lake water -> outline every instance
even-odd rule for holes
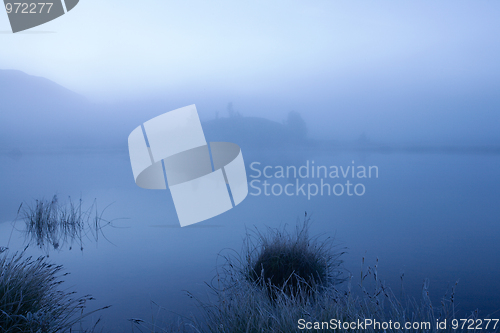
[[[25,153],[22,157],[0,156],[0,245],[5,246],[8,242],[17,210],[22,202],[31,203],[40,198],[50,199],[56,193],[63,202],[70,195],[76,202],[80,197],[88,207],[95,198],[99,210],[109,205],[103,218],[114,219],[113,226],[102,230],[109,241],[102,238],[97,242],[86,240],[82,252],[77,245],[71,250],[66,246],[50,253],[50,260],[64,266],[69,275],[64,286],[81,294],[92,294],[96,299],[88,308],[113,305],[101,313],[106,329],[113,332],[125,332],[130,330],[129,318],[151,319],[151,300],[170,311],[184,315],[197,311],[194,301],[185,295],[187,290],[203,298],[207,291],[204,282],[209,282],[215,273],[217,254],[225,248],[240,249],[246,228],[294,224],[306,211],[313,221],[311,234],[335,235],[338,245],[348,247],[348,252],[344,257],[346,269],[358,278],[363,256],[367,265],[373,265],[379,257],[379,275],[397,293],[400,289],[400,273],[405,273],[405,290],[418,298],[424,279],[429,278],[431,296],[436,305],[455,281],[459,280],[456,297],[459,310],[466,312],[479,309],[481,318],[500,309],[500,156],[493,154],[393,154],[346,152],[305,152],[277,154],[242,150],[250,182],[257,173],[248,167],[253,162],[261,162],[260,169],[267,165],[293,165],[299,167],[313,161],[316,166],[363,166],[378,166],[378,178],[351,179],[352,183],[362,183],[366,192],[362,195],[315,195],[308,200],[307,195],[249,195],[240,205],[226,213],[190,227],[180,228],[169,191],[145,190],[135,186],[127,152],[100,153],[50,154]],[[9,246],[11,251],[24,249],[24,234],[14,230]],[[268,182],[282,187],[291,184],[289,191],[295,190],[296,179],[269,178]],[[35,247],[30,247],[27,252],[37,256],[45,253]],[[320,179],[299,179],[301,184],[315,183],[319,184]],[[324,179],[331,184],[346,183],[341,174],[341,179]],[[17,221],[15,229],[23,229],[23,221]],[[250,192],[254,194],[258,191],[250,187]]]

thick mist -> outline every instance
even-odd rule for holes
[[[498,317],[500,265],[499,187],[500,181],[500,43],[500,1],[338,1],[326,0],[226,1],[109,1],[85,0],[65,16],[37,28],[11,35],[7,17],[0,12],[0,243],[13,252],[24,249],[34,257],[50,254],[50,260],[72,272],[64,286],[74,286],[79,294],[92,294],[96,299],[89,309],[114,305],[102,313],[105,332],[129,332],[131,318],[151,319],[153,302],[171,312],[187,316],[198,311],[185,291],[200,297],[206,296],[206,283],[213,279],[221,249],[239,251],[248,228],[291,226],[306,215],[312,218],[311,234],[334,238],[339,248],[346,248],[343,268],[358,286],[361,261],[372,266],[377,262],[381,279],[399,295],[404,274],[404,291],[418,299],[427,284],[435,308],[457,280],[457,317],[479,309],[479,318]],[[127,145],[130,132],[155,116],[195,103],[207,142],[231,142],[241,146],[250,192],[243,202],[227,212],[187,228],[181,229],[170,190],[144,190],[135,184]],[[55,197],[62,203],[74,202],[97,208],[111,224],[97,233],[59,243],[30,244],[22,209]],[[321,167],[329,173],[280,176],[278,170],[298,168]],[[369,178],[353,170],[377,170]]]
[[[245,116],[256,116],[282,122],[290,111],[299,111],[308,124],[311,137],[320,139],[355,140],[364,134],[374,142],[408,144],[483,145],[497,143],[499,70],[498,57],[500,49],[496,40],[500,26],[498,19],[500,5],[493,2],[378,2],[368,3],[319,1],[313,2],[284,1],[243,4],[227,1],[212,3],[193,1],[185,3],[146,3],[142,6],[116,1],[104,3],[88,0],[78,10],[35,31],[15,35],[2,34],[3,51],[0,55],[2,69],[20,70],[30,75],[43,77],[85,97],[91,104],[83,114],[98,126],[103,122],[114,121],[124,125],[128,118],[152,110],[165,111],[195,103],[204,119],[214,118],[217,111],[222,115],[230,101]],[[22,103],[26,100],[45,105],[47,100],[63,97],[36,95],[28,85],[20,96],[1,91],[5,105]],[[8,21],[2,20],[0,29],[8,30]],[[81,108],[76,101],[65,108]],[[58,114],[59,105],[46,113]]]
[[[375,77],[366,75],[367,81],[355,87],[329,90],[321,84],[313,85],[302,84],[300,92],[289,91],[288,99],[279,94],[273,96],[272,91],[264,93],[243,93],[210,89],[202,91],[187,88],[183,93],[166,92],[161,96],[153,96],[125,101],[95,101],[44,78],[32,76],[20,71],[2,70],[0,74],[0,82],[4,88],[0,93],[3,102],[1,119],[4,148],[8,150],[15,148],[70,147],[126,150],[126,136],[136,125],[163,113],[187,105],[196,104],[202,121],[230,117],[230,109],[234,110],[243,118],[260,117],[282,125],[291,111],[298,112],[306,123],[308,139],[320,142],[333,140],[337,145],[351,144],[362,139],[377,145],[386,145],[397,148],[418,146],[435,147],[494,147],[500,145],[500,135],[497,130],[500,119],[500,97],[495,92],[495,84],[489,85],[482,83],[476,85],[467,82],[433,85],[418,89],[411,89],[398,84],[398,79],[386,80],[389,90],[377,85]]]

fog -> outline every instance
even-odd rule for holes
[[[332,235],[347,249],[345,268],[357,278],[362,257],[371,265],[379,257],[382,277],[397,291],[404,271],[408,293],[418,298],[424,279],[429,279],[434,305],[458,279],[457,310],[461,314],[480,308],[481,318],[500,309],[499,295],[499,230],[500,92],[500,1],[294,1],[210,1],[148,2],[84,0],[67,15],[31,30],[11,35],[7,17],[0,13],[0,186],[0,245],[15,251],[25,248],[22,219],[15,219],[19,207],[57,194],[62,201],[81,198],[88,205],[94,200],[116,227],[103,230],[108,240],[87,241],[82,251],[67,244],[50,252],[50,258],[73,273],[67,280],[81,294],[93,293],[97,300],[91,308],[113,304],[103,317],[110,332],[126,332],[130,326],[128,318],[151,318],[151,301],[184,315],[197,311],[182,290],[205,295],[204,283],[213,277],[217,255],[224,248],[240,249],[246,228],[292,224],[307,211],[313,219],[312,233]],[[135,185],[126,140],[133,129],[158,115],[195,103],[207,142],[224,141],[240,145],[250,185],[255,180],[246,199],[234,209],[189,228],[180,228],[170,191],[147,191]],[[265,167],[313,165],[326,167],[377,166],[377,176],[364,179],[348,176],[307,179],[254,176]],[[363,184],[363,195],[285,195],[265,194],[263,182],[267,180],[278,189],[290,185],[351,182]],[[46,253],[33,245],[28,250],[33,256]]]
[[[333,89],[330,95],[319,82],[305,87],[298,93],[289,92],[288,99],[266,92],[258,94],[239,94],[226,91],[220,93],[209,88],[202,92],[188,88],[181,93],[167,91],[161,96],[123,101],[97,102],[46,79],[32,76],[19,71],[1,70],[0,81],[5,88],[0,92],[3,103],[2,121],[4,148],[52,146],[77,147],[99,146],[104,149],[126,149],[126,136],[136,125],[164,112],[195,103],[203,122],[220,117],[228,117],[227,109],[230,102],[242,117],[262,117],[282,124],[290,111],[299,112],[307,125],[309,138],[316,140],[335,140],[341,143],[356,141],[363,135],[373,143],[395,146],[495,146],[500,144],[500,135],[497,129],[500,122],[500,98],[494,91],[496,84],[488,85],[481,83],[468,89],[454,86],[431,86],[410,92],[394,84],[387,90],[373,82],[351,88],[343,87],[341,91]]]
[[[2,50],[0,60],[3,69],[21,70],[31,75],[44,77],[86,97],[91,103],[119,104],[121,117],[155,107],[167,110],[194,103],[198,105],[201,116],[208,120],[217,111],[224,112],[227,103],[232,102],[243,115],[282,121],[291,109],[300,112],[309,125],[311,135],[318,138],[354,139],[363,133],[375,141],[442,143],[479,144],[497,141],[499,69],[498,56],[500,49],[498,42],[500,4],[493,2],[373,2],[369,3],[320,1],[309,2],[293,1],[260,1],[244,4],[231,1],[206,2],[196,1],[167,3],[156,1],[139,6],[131,2],[115,1],[100,2],[87,0],[75,11],[38,29],[14,35],[2,34]],[[8,30],[8,20],[0,20],[0,30]],[[135,109],[124,107],[123,103],[135,102]],[[28,89],[24,95],[29,100],[31,93]],[[159,101],[153,107],[151,100]],[[107,109],[98,113],[111,113]]]

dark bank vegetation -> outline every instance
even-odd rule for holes
[[[42,199],[36,201],[32,204],[22,204],[19,208],[16,219],[13,224],[13,231],[17,226],[18,219],[25,223],[23,231],[28,245],[23,251],[12,254],[8,251],[8,247],[0,247],[0,332],[41,333],[78,332],[95,332],[99,320],[93,324],[85,321],[88,316],[103,309],[86,312],[87,303],[93,299],[91,295],[77,296],[76,292],[62,288],[63,280],[69,273],[63,273],[63,267],[49,262],[47,258],[50,250],[59,250],[66,245],[71,249],[75,242],[83,252],[84,240],[89,239],[97,242],[100,237],[104,237],[101,229],[111,223],[102,218],[103,211],[98,211],[95,201],[87,210],[82,207],[82,199],[76,204],[69,199],[69,204],[62,204],[55,195],[50,201]],[[35,246],[46,252],[45,256],[34,258],[26,254],[29,246]]]
[[[75,292],[67,291],[60,287],[64,280],[61,279],[69,273],[62,273],[63,266],[50,264],[44,256],[33,258],[26,255],[24,251],[11,255],[6,251],[0,255],[0,332],[11,333],[48,333],[71,332],[93,332],[99,321],[94,323],[93,328],[83,329],[84,323],[85,318],[99,310],[89,312],[85,312],[87,303],[94,299],[89,295],[77,296]],[[88,327],[88,323],[84,325]]]
[[[290,296],[313,296],[315,289],[339,284],[345,280],[341,267],[342,262],[341,257],[345,252],[336,251],[332,238],[320,241],[318,237],[312,239],[309,235],[309,219],[306,219],[302,225],[297,225],[295,233],[291,234],[285,229],[275,229],[269,228],[265,234],[256,230],[248,234],[245,243],[244,258],[245,262],[242,274],[250,281],[262,287],[266,288],[268,295],[271,299],[276,299],[279,293],[284,293]]]
[[[428,290],[428,281],[423,281],[421,298],[417,300],[404,294],[403,290],[397,295],[381,280],[378,271],[378,261],[372,266],[362,265],[360,277],[356,279],[342,266],[345,249],[337,246],[331,237],[310,235],[310,218],[306,216],[290,233],[289,227],[247,230],[241,251],[225,250],[219,254],[215,277],[208,285],[209,297],[201,297],[187,293],[199,307],[199,314],[189,317],[177,316],[173,321],[162,316],[164,309],[154,303],[157,310],[150,321],[135,318],[130,320],[132,332],[260,333],[289,332],[424,332],[428,333],[449,332],[468,332],[466,325],[463,329],[453,329],[452,320],[456,318],[455,284],[438,304],[432,304]],[[59,287],[62,282],[62,267],[48,263],[45,256],[34,259],[23,252],[10,255],[3,247],[0,259],[0,332],[94,332],[97,326],[84,322],[91,312],[85,313],[87,303],[93,298],[89,295],[80,297]],[[95,208],[83,210],[80,204],[60,205],[55,197],[50,201],[40,200],[24,210],[23,215],[31,241],[43,249],[47,246],[57,248],[54,244],[71,244],[86,237],[97,239],[105,222]],[[377,325],[352,328],[341,327],[342,323],[367,322],[378,323],[400,323],[401,327],[381,328]],[[405,329],[403,325],[407,323],[431,323],[417,328]],[[479,315],[477,310],[470,313],[468,319],[475,320]],[[500,324],[490,328],[487,332],[499,332]],[[447,321],[446,328],[438,327],[435,323]]]
[[[265,232],[254,231],[248,232],[241,253],[231,250],[220,253],[216,276],[208,286],[212,297],[206,300],[188,293],[198,304],[201,315],[188,318],[182,316],[167,322],[160,320],[161,307],[157,306],[158,312],[151,323],[138,319],[130,320],[135,332],[273,333],[307,332],[424,332],[428,333],[447,332],[467,332],[466,328],[453,329],[451,323],[455,316],[455,284],[441,300],[440,304],[432,304],[428,290],[428,281],[423,281],[422,296],[418,301],[402,292],[398,297],[380,278],[378,272],[378,261],[372,266],[362,266],[360,282],[355,286],[353,276],[342,270],[342,257],[344,249],[336,247],[331,238],[311,237],[308,232],[310,220],[306,217],[304,221],[297,224],[295,232],[289,233],[285,228],[269,229]],[[335,329],[335,323],[366,321],[377,322],[430,323],[430,328],[424,326],[408,329],[394,327],[385,329],[376,326],[367,326],[360,328]],[[468,319],[478,319],[478,310],[471,312]],[[447,321],[446,329],[438,328],[435,323]],[[490,331],[498,333],[500,324],[493,330],[490,326]],[[312,325],[310,330],[304,325]]]

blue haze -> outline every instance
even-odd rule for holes
[[[118,227],[104,230],[110,241],[86,242],[83,252],[65,247],[49,257],[69,270],[68,286],[97,298],[93,306],[114,305],[103,315],[105,324],[120,333],[130,328],[127,318],[151,318],[151,299],[171,311],[187,314],[197,310],[183,289],[204,297],[205,285],[214,275],[217,255],[224,248],[240,249],[246,228],[292,224],[307,211],[313,218],[312,233],[334,234],[340,245],[348,247],[345,268],[357,278],[363,255],[370,266],[379,258],[379,274],[395,291],[399,291],[400,273],[405,272],[405,289],[417,298],[424,280],[428,277],[434,304],[459,279],[456,298],[463,313],[479,308],[481,318],[500,309],[500,241],[500,172],[500,43],[500,3],[491,1],[289,1],[147,2],[86,0],[64,17],[25,33],[10,35],[7,16],[0,13],[0,187],[0,246],[7,245],[19,204],[58,195],[63,202],[68,195],[89,204],[95,199],[101,209],[109,205],[104,215]],[[249,176],[251,163],[300,166],[313,159],[317,165],[377,165],[380,178],[365,180],[365,196],[333,196],[301,197],[249,196],[238,208],[189,228],[180,228],[169,192],[140,190],[134,183],[127,152],[127,136],[136,126],[162,113],[196,103],[208,141],[229,141],[241,145]],[[305,138],[284,123],[292,109],[300,114],[309,129]],[[23,234],[15,230],[9,245],[12,251],[24,248]],[[228,102],[242,116],[228,118]],[[28,252],[41,255],[35,247]]]

